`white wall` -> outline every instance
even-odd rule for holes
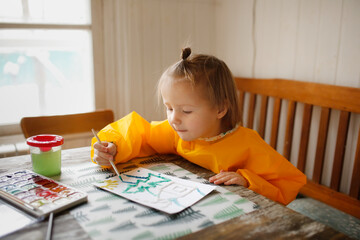
[[[360,1],[356,0],[251,0],[218,0],[216,7],[216,54],[229,63],[234,74],[247,77],[266,78],[283,78],[356,87],[360,87]]]

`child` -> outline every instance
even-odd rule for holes
[[[167,69],[162,75],[158,84],[158,91],[166,108],[167,114],[167,120],[159,122],[148,122],[134,112],[115,122],[110,124],[98,133],[103,145],[92,139],[92,160],[102,166],[110,166],[109,160],[113,160],[117,163],[124,162],[136,157],[158,154],[177,154],[194,163],[210,170],[217,174],[209,179],[211,183],[228,185],[235,184],[244,186],[254,191],[282,204],[287,204],[295,198],[299,190],[306,182],[306,176],[272,148],[253,130],[245,128],[240,125],[241,117],[235,83],[230,71],[224,62],[212,56],[204,55],[190,56],[191,52],[190,48],[185,48],[182,53],[182,59]]]

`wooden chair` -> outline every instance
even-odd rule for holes
[[[264,138],[267,126],[271,127],[269,143],[276,150],[279,139],[284,139],[282,154],[291,161],[291,151],[295,144],[298,144],[297,168],[303,172],[307,169],[313,169],[312,176],[300,192],[304,195],[318,200],[360,219],[360,128],[350,134],[357,134],[356,152],[351,153],[355,157],[351,172],[351,184],[349,194],[340,192],[340,183],[343,177],[344,153],[348,148],[347,139],[351,114],[360,114],[360,88],[354,88],[313,83],[288,80],[235,78],[238,89],[241,108],[247,112],[247,122],[246,127],[256,129],[260,135]],[[307,168],[307,155],[309,144],[309,136],[313,115],[313,109],[317,105],[321,110],[313,168]],[[330,184],[326,185],[321,181],[324,171],[325,151],[333,151],[333,160]],[[332,110],[340,110],[337,129],[329,129],[329,118]],[[329,130],[333,130],[337,133],[335,149],[327,149],[327,139]],[[285,99],[287,103],[286,126],[279,126],[280,120],[281,106]],[[295,119],[301,119],[301,129],[296,133],[301,134],[298,143],[293,142],[294,126]],[[303,103],[303,114],[298,117],[296,109],[299,103]],[[267,124],[267,116],[269,112],[269,108],[272,109],[271,123]],[[284,136],[279,138],[279,127],[285,127]],[[254,120],[257,116],[258,125],[254,126]],[[273,101],[272,107],[268,104],[271,97]],[[247,105],[243,106],[246,101]]]
[[[54,134],[64,136],[64,145],[67,141],[66,136],[84,133],[88,133],[90,139],[92,127],[97,131],[101,129],[110,123],[114,121],[114,114],[112,110],[96,110],[98,111],[84,113],[63,115],[49,116],[27,117],[22,118],[20,124],[25,138],[40,134]],[[88,141],[88,146],[90,143]]]

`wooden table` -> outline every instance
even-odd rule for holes
[[[182,237],[179,239],[293,239],[351,239],[348,237],[327,226],[313,220],[286,207],[270,200],[252,191],[241,186],[224,186],[225,188],[242,196],[250,200],[259,205],[259,209],[251,213],[245,214],[222,223]],[[91,239],[67,210],[62,213],[57,215],[54,221],[53,235],[53,239]],[[19,231],[5,237],[2,239],[43,239],[46,234],[47,226],[47,221],[43,221],[32,225]],[[67,167],[86,162],[90,162],[90,148],[86,147],[62,151],[62,166]],[[30,155],[24,155],[22,156],[4,158],[0,159],[0,173],[22,169],[32,169]],[[206,179],[213,175],[213,173],[205,169],[191,163],[180,157],[176,157],[170,161]]]

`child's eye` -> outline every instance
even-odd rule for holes
[[[192,113],[192,111],[183,111],[183,113],[188,114]]]

